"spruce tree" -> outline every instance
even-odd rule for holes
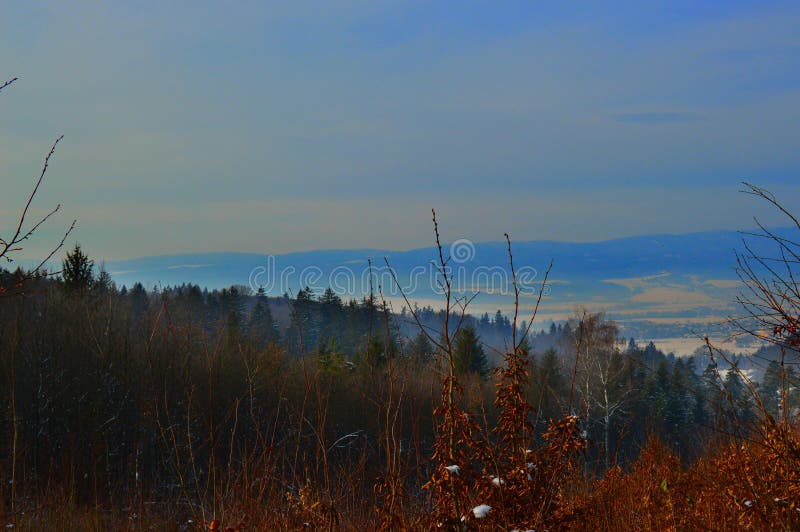
[[[413,360],[422,364],[428,364],[433,358],[434,349],[432,344],[425,333],[421,332],[414,338],[411,344],[410,355]]]
[[[82,250],[77,242],[72,251],[67,253],[66,257],[62,262],[62,268],[61,277],[63,284],[68,290],[77,291],[88,289],[93,285],[94,279],[93,269],[94,263]]]
[[[270,306],[263,287],[259,287],[256,296],[256,302],[251,312],[248,327],[249,336],[261,345],[278,341],[278,333],[271,311]]]
[[[468,325],[463,327],[459,332],[454,347],[454,360],[456,373],[460,374],[471,373],[477,373],[482,377],[486,377],[489,371],[488,362],[486,355],[483,348],[480,343],[479,338],[474,327]]]

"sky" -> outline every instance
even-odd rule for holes
[[[182,252],[243,251],[277,253],[324,248],[410,248],[431,245],[430,208],[438,210],[444,239],[500,240],[506,230],[517,240],[592,241],[638,234],[748,228],[754,215],[770,224],[787,224],[766,205],[738,192],[744,179],[771,189],[790,209],[800,210],[800,7],[797,2],[496,2],[291,1],[283,2],[15,2],[4,5],[0,23],[0,77],[20,79],[0,94],[0,236],[9,232],[53,139],[64,133],[33,214],[61,203],[62,211],[28,245],[24,254],[34,257],[54,243],[73,217],[79,221],[68,243],[78,240],[92,256],[109,260]]]

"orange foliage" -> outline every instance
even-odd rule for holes
[[[794,425],[783,424],[765,428],[759,438],[743,443],[723,444],[709,450],[708,455],[684,469],[677,457],[658,441],[651,439],[627,474],[623,474],[619,468],[613,468],[602,479],[592,483],[583,495],[577,498],[573,527],[577,529],[635,530],[736,529],[799,529],[800,521],[800,433]]]

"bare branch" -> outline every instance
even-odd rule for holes
[[[33,225],[31,229],[23,233],[23,228],[31,205],[40,187],[49,166],[50,160],[54,154],[58,144],[63,138],[63,134],[55,140],[46,157],[39,176],[32,191],[29,196],[20,216],[15,230],[13,236],[9,239],[0,239],[0,258],[5,258],[10,261],[13,260],[7,254],[21,250],[19,244],[30,237],[34,232],[56,212],[60,209],[60,205],[57,206]],[[71,227],[67,234],[71,231]]]
[[[1,85],[0,86],[0,91],[1,91],[9,86],[19,79],[16,77],[13,78],[5,82]]]
[[[766,200],[778,209],[792,220],[797,228],[800,229],[800,220],[781,205],[773,193],[747,182],[743,182],[743,185],[748,188],[742,192],[760,197]]]

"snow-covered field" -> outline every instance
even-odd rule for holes
[[[702,338],[694,337],[677,337],[675,338],[668,338],[652,339],[653,343],[660,349],[666,353],[672,352],[679,356],[689,356],[695,353],[698,348],[705,349],[705,344]],[[730,338],[711,338],[711,342],[714,347],[730,351],[739,354],[749,354],[755,352],[761,345],[755,342],[743,345],[738,344]],[[640,344],[644,343],[648,340],[641,341],[637,340]]]

